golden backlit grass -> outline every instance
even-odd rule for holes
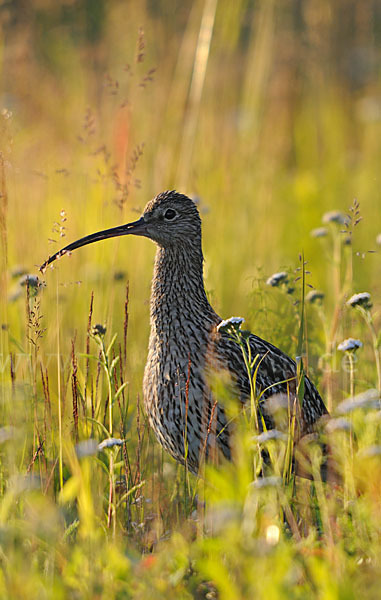
[[[19,13],[3,21],[1,121],[1,264],[0,595],[5,598],[333,598],[378,598],[380,563],[380,410],[371,391],[379,386],[375,359],[379,352],[380,256],[375,236],[380,233],[380,91],[373,57],[377,47],[377,20],[370,3],[347,7],[343,2],[305,3],[298,13],[295,3],[207,1],[188,3],[125,3],[31,4],[27,23]],[[255,481],[253,431],[242,426],[234,464],[209,469],[198,481],[165,455],[150,434],[142,406],[141,385],[149,327],[149,293],[154,247],[147,239],[117,239],[78,250],[45,274],[43,287],[21,286],[16,267],[34,276],[47,256],[67,243],[90,232],[133,220],[151,197],[169,187],[198,197],[203,221],[206,286],[211,300],[222,317],[246,314],[248,327],[295,356],[300,325],[300,253],[308,260],[306,283],[325,293],[323,303],[306,303],[304,359],[324,398],[339,418],[329,435],[332,459],[341,475],[337,483],[322,483],[319,474],[319,448],[311,447],[315,480],[285,484],[273,479],[276,468],[270,465],[263,484]],[[91,323],[106,325],[105,351],[117,333],[109,352],[108,370],[99,361],[100,339],[87,336],[91,293],[94,292]],[[363,313],[345,304],[354,292],[371,292],[374,337]],[[334,222],[327,223],[327,236],[318,239],[309,233],[322,225],[323,214],[335,208],[352,217],[348,228]],[[363,341],[354,363],[348,354],[337,352],[337,345],[349,336]],[[110,393],[112,404],[112,436],[127,442],[99,452],[87,440],[103,441],[110,436]],[[271,288],[264,283],[273,272],[287,270],[292,294],[285,287]],[[351,392],[368,394],[355,410],[335,412]],[[128,288],[127,360],[124,356],[126,284]],[[284,441],[271,441],[273,456],[284,457]],[[355,62],[361,47],[363,64]]]

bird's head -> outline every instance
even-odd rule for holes
[[[201,221],[198,210],[193,200],[186,196],[175,191],[166,191],[157,196],[147,204],[140,219],[130,223],[88,235],[70,244],[54,254],[40,267],[40,271],[44,271],[48,265],[65,254],[75,249],[104,239],[126,235],[136,235],[148,237],[162,247],[185,246],[193,247],[201,243]]]
[[[146,205],[141,219],[146,232],[142,234],[156,242],[159,246],[166,247],[171,246],[192,244],[201,237],[201,221],[198,210],[193,200],[186,196],[175,191],[168,191],[158,195]]]

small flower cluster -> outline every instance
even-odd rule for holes
[[[266,280],[266,284],[273,287],[278,287],[282,284],[287,284],[288,282],[288,274],[285,272],[280,272],[272,275]]]
[[[18,281],[15,288],[14,287],[9,297],[9,301],[13,302],[22,296],[22,288],[28,288],[29,297],[32,298],[36,297],[40,293],[41,288],[45,286],[45,283],[40,280],[38,276],[32,274],[28,274],[26,270],[21,267],[16,266],[11,272],[12,278],[18,278]]]
[[[31,289],[37,289],[41,284],[40,280],[39,280],[38,276],[33,275],[29,274],[24,274],[26,275],[22,276],[19,282],[20,286],[26,287],[27,285]]]
[[[112,438],[107,438],[98,444],[98,451],[101,451],[107,448],[112,448],[116,446],[122,446],[124,442],[125,441],[119,438],[118,438],[110,437]]]
[[[112,448],[116,446],[122,446],[125,440],[118,438],[111,437],[105,439],[99,443],[94,439],[91,438],[80,442],[76,445],[76,451],[78,458],[82,458],[95,455],[99,452]]]
[[[353,398],[349,398],[343,401],[338,405],[337,410],[339,414],[347,414],[352,412],[357,409],[365,409],[370,410],[375,409],[379,409],[380,405],[380,395],[378,391],[373,389],[371,389],[357,395]]]
[[[363,344],[360,340],[352,338],[348,338],[339,344],[337,347],[338,350],[344,352],[354,352],[356,351],[363,346]]]
[[[352,425],[350,421],[349,421],[343,417],[336,417],[338,418],[333,418],[329,419],[326,425],[326,430],[328,433],[332,433],[338,431],[344,432],[348,432],[352,431]]]
[[[347,302],[347,305],[350,306],[354,308],[359,307],[361,307],[366,310],[370,310],[372,307],[371,295],[367,292],[361,292],[363,293],[358,293],[353,295]]]
[[[326,227],[320,227],[313,229],[310,233],[311,237],[318,238],[326,237],[328,235],[328,231]]]
[[[321,304],[325,296],[326,295],[322,292],[317,290],[313,290],[309,291],[305,298],[306,302],[308,302],[312,304]]]
[[[221,333],[228,333],[235,332],[239,331],[241,326],[244,321],[244,318],[240,317],[231,317],[231,318],[221,321],[217,327],[217,331]]]
[[[332,210],[332,211],[327,212],[323,215],[322,220],[323,224],[333,223],[337,224],[342,225],[348,224],[349,221],[349,217],[340,211],[336,210]]]
[[[106,327],[100,324],[97,324],[92,328],[91,333],[94,336],[104,336],[106,333]]]
[[[274,274],[269,277],[266,281],[266,285],[273,287],[281,287],[288,294],[293,294],[295,288],[289,285],[289,274],[283,271]]]
[[[336,210],[332,210],[327,212],[323,215],[322,220],[323,225],[327,225],[328,227],[324,226],[313,229],[310,233],[311,237],[318,238],[322,238],[327,236],[330,232],[329,225],[338,226],[343,226],[347,228],[350,222],[350,217],[344,213],[340,211]],[[348,234],[342,241],[344,245],[351,245],[351,238]],[[344,231],[340,232],[344,234]]]

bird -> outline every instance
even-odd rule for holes
[[[143,397],[146,414],[158,441],[173,458],[197,475],[206,458],[220,454],[231,461],[234,425],[212,385],[212,374],[228,374],[231,391],[239,406],[247,406],[251,391],[250,379],[255,368],[256,395],[261,398],[258,405],[259,427],[262,431],[275,428],[274,416],[268,406],[272,397],[288,398],[288,404],[297,405],[297,363],[277,347],[252,333],[247,333],[245,338],[252,357],[256,356],[250,377],[241,347],[229,332],[229,327],[220,326],[226,323],[211,306],[204,287],[201,219],[196,203],[189,197],[174,190],[169,190],[159,194],[148,202],[141,217],[136,221],[88,235],[68,245],[48,258],[39,270],[44,273],[48,265],[65,254],[83,246],[109,238],[127,235],[143,236],[155,242],[157,247],[154,264],[150,303],[150,334],[143,383]],[[327,411],[321,396],[309,378],[304,376],[304,394],[297,416],[300,437],[313,432],[318,421]]]

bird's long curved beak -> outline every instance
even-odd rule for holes
[[[41,266],[39,270],[43,273],[46,269],[48,265],[65,254],[70,252],[80,247],[99,241],[109,238],[131,234],[144,236],[147,235],[147,224],[142,216],[139,220],[127,224],[104,230],[88,235],[73,242],[49,257]]]

